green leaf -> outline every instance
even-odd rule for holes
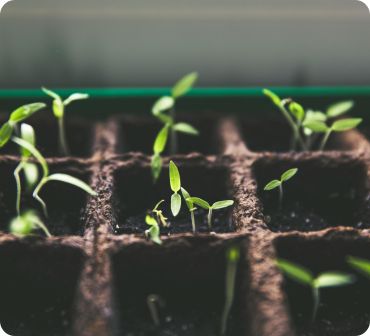
[[[358,126],[362,121],[362,119],[360,118],[350,118],[346,119],[343,119],[335,121],[332,126],[332,130],[338,132],[347,131],[352,129]]]
[[[4,123],[0,130],[0,148],[4,146],[8,142],[12,135],[13,131],[13,126],[7,122],[5,123]]]
[[[280,186],[281,185],[281,181],[277,180],[273,180],[271,181],[267,184],[266,185],[264,188],[265,192],[266,191],[272,190]]]
[[[21,131],[20,129],[21,137],[21,138],[34,146],[35,146],[35,133],[33,127],[27,124],[23,123],[21,126]],[[30,156],[31,154],[30,152],[22,147],[21,148],[21,155],[26,158]]]
[[[172,89],[171,93],[173,98],[178,98],[185,95],[193,86],[197,80],[199,75],[195,72],[193,72],[188,74],[183,77],[176,83]]]
[[[175,102],[173,98],[169,96],[162,96],[164,97],[160,97],[154,104],[152,108],[152,113],[154,116],[158,116],[159,115],[163,112],[172,108],[173,108]]]
[[[329,106],[326,113],[329,118],[337,117],[347,112],[354,107],[354,102],[352,101],[342,101],[344,102],[339,102]]]
[[[267,89],[263,89],[263,94],[271,99],[274,104],[278,106],[282,105],[281,104],[281,100],[278,95],[277,95],[271,91]]]
[[[145,221],[147,225],[151,226],[155,225],[159,225],[158,224],[155,218],[149,215],[146,215]]]
[[[370,277],[370,260],[360,258],[351,256],[350,255],[347,259],[348,263],[353,267],[361,272],[367,276]]]
[[[151,240],[155,243],[159,245],[163,244],[160,238],[160,230],[158,225],[152,225],[150,229],[145,231],[146,234],[149,235]]]
[[[238,262],[238,261],[240,257],[240,248],[235,246],[233,246],[229,248],[226,253],[226,259],[231,262],[235,263]]]
[[[181,122],[174,125],[173,128],[175,131],[184,133],[192,135],[198,135],[199,133],[200,132],[191,125],[187,123]]]
[[[49,181],[58,181],[70,184],[85,191],[87,193],[93,196],[96,196],[97,194],[89,185],[79,179],[72,176],[65,174],[58,173],[48,176],[47,179]]]
[[[295,176],[298,171],[298,169],[296,168],[292,168],[284,172],[281,176],[281,180],[282,182],[286,181],[290,179],[294,176]]]
[[[304,109],[303,108],[301,105],[295,102],[293,102],[289,105],[289,109],[290,111],[295,117],[298,121],[302,121],[304,119],[305,113]]]
[[[181,187],[181,191],[182,195],[185,200],[186,203],[189,210],[190,212],[194,207],[193,202],[192,202],[189,200],[187,200],[191,197],[190,195],[186,190],[185,188]]]
[[[171,197],[171,209],[173,216],[175,216],[176,217],[180,211],[181,207],[181,196],[177,193],[173,193]]]
[[[206,201],[198,197],[191,197],[187,199],[188,201],[192,202],[197,205],[201,207],[202,208],[207,210],[211,208],[211,205]]]
[[[22,121],[33,115],[36,112],[47,106],[43,103],[32,103],[30,104],[24,105],[18,108],[14,111],[11,114],[9,120],[10,123],[17,123]]]
[[[344,273],[334,272],[327,272],[321,274],[315,279],[313,285],[317,288],[331,287],[335,287],[347,285],[351,284],[355,281],[355,277],[352,275]]]
[[[305,121],[320,121],[325,122],[327,121],[327,117],[323,112],[317,111],[308,110],[306,113],[305,117]]]
[[[51,90],[44,87],[41,88],[44,93],[56,100],[58,100],[62,101],[61,97],[55,92]]]
[[[283,259],[278,259],[277,262],[278,267],[290,278],[304,285],[312,286],[312,284],[314,280],[314,278],[311,272],[305,268],[299,265]]]
[[[23,168],[25,179],[27,184],[27,188],[31,189],[32,188],[36,185],[37,182],[39,177],[39,173],[37,165],[33,163],[29,163],[27,162],[23,164]]]
[[[303,126],[309,129],[314,132],[319,133],[326,133],[329,129],[325,122],[316,120],[308,120],[310,121],[305,121],[303,124]]]
[[[160,131],[157,136],[154,143],[153,148],[154,154],[161,154],[164,150],[167,143],[168,135],[169,125],[165,125]]]
[[[71,102],[80,100],[84,100],[89,98],[89,95],[84,93],[73,93],[63,102],[64,106],[66,106],[70,104]]]
[[[215,210],[224,208],[232,206],[234,203],[234,201],[232,200],[224,200],[222,201],[218,201],[213,203],[212,208],[213,209]]]
[[[53,103],[53,112],[56,118],[62,118],[64,115],[64,105],[62,101],[60,100],[54,100]]]
[[[162,159],[160,155],[156,154],[152,156],[151,161],[151,167],[152,175],[155,182],[159,177],[162,170]]]
[[[181,186],[181,182],[180,175],[179,171],[177,167],[173,161],[170,161],[169,170],[169,174],[171,190],[176,193],[180,190]]]

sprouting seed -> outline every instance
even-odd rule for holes
[[[149,294],[147,298],[147,305],[152,319],[155,326],[160,326],[160,317],[159,310],[164,308],[165,306],[165,302],[162,298],[162,297],[157,294]]]
[[[283,259],[278,259],[277,262],[278,267],[290,278],[295,281],[305,286],[310,287],[312,292],[313,298],[313,302],[312,321],[316,320],[316,317],[320,303],[320,289],[324,288],[333,287],[337,287],[342,286],[349,285],[355,282],[355,276],[346,273],[338,272],[325,272],[320,274],[316,277],[307,269],[299,265]]]
[[[13,219],[10,224],[10,232],[16,236],[23,237],[31,235],[34,230],[40,229],[44,232],[47,237],[52,237],[46,226],[35,212],[31,210],[29,210]]]
[[[370,260],[362,258],[350,256],[348,257],[347,258],[347,262],[356,270],[360,272],[366,276],[370,279]]]
[[[265,191],[269,191],[274,189],[279,188],[279,208],[283,207],[282,206],[283,196],[283,183],[295,176],[299,169],[295,168],[291,168],[283,173],[280,178],[279,180],[275,179],[266,184],[264,188]]]
[[[79,93],[75,93],[71,94],[68,98],[64,100],[55,92],[43,87],[42,89],[44,93],[53,98],[53,103],[52,107],[54,115],[58,121],[59,133],[59,146],[62,154],[66,156],[69,155],[69,148],[66,136],[64,120],[64,116],[66,107],[67,106],[74,101],[83,100],[89,98],[89,94]]]
[[[33,197],[41,204],[45,217],[48,217],[46,204],[40,196],[39,194],[42,189],[48,182],[53,181],[57,181],[67,183],[79,188],[83,190],[92,196],[96,196],[97,194],[91,187],[84,182],[72,176],[65,174],[57,173],[49,175],[49,168],[47,163],[45,159],[39,151],[30,143],[22,139],[17,137],[13,137],[12,140],[14,142],[18,145],[31,153],[36,159],[39,163],[42,169],[42,177],[33,192]]]
[[[170,186],[173,193],[171,197],[171,209],[173,216],[177,216],[181,209],[181,197],[179,193],[181,189],[181,180],[179,171],[177,167],[173,161],[171,159],[169,166],[169,174]]]
[[[176,121],[175,106],[177,99],[187,94],[189,90],[193,87],[198,77],[197,72],[192,72],[179,80],[174,86],[171,91],[171,96],[164,96],[159,98],[154,104],[152,108],[152,113],[163,125],[156,138],[153,147],[153,153],[151,165],[152,169],[152,175],[155,182],[158,178],[162,169],[162,164],[161,153],[164,151],[168,141],[168,136],[170,136],[170,154],[173,155],[177,153],[178,143],[177,136],[177,132],[185,133],[189,135],[197,135],[199,134],[198,130],[188,123]],[[168,114],[167,111],[171,111]]]
[[[221,336],[225,335],[227,330],[227,323],[231,308],[234,300],[235,288],[235,283],[238,263],[240,258],[240,248],[236,246],[231,246],[226,252],[226,262],[225,285],[225,301],[221,321],[221,333],[220,331]]]
[[[208,211],[207,219],[209,228],[210,230],[212,227],[212,215],[214,210],[217,210],[232,206],[234,204],[234,200],[227,200],[219,201],[215,202],[211,205],[206,201],[198,197],[191,197],[186,200],[195,204]]]
[[[169,225],[167,222],[167,218],[163,215],[163,211],[161,210],[159,210],[159,206],[164,202],[166,201],[162,200],[160,201],[159,201],[151,211],[156,216],[158,223],[159,223],[164,227],[168,227]]]

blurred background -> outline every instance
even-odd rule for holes
[[[199,86],[320,85],[361,85],[370,83],[370,15],[365,5],[355,0],[151,0],[14,0],[5,5],[0,16],[0,88],[38,88],[42,85],[53,87],[100,87],[115,86],[126,87],[169,86],[181,75],[194,70],[200,73]]]

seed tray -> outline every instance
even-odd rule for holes
[[[3,326],[10,334],[19,336],[172,335],[217,335],[224,296],[225,250],[236,243],[241,249],[236,285],[236,296],[229,323],[228,335],[247,336],[357,335],[365,330],[370,317],[368,284],[361,278],[355,286],[343,292],[329,291],[323,299],[324,305],[314,326],[308,326],[310,298],[304,289],[285,279],[274,263],[277,257],[286,258],[303,264],[317,272],[330,268],[349,271],[343,260],[348,255],[370,258],[369,182],[370,144],[361,130],[336,135],[325,152],[288,153],[281,134],[269,139],[268,123],[264,131],[257,132],[248,116],[203,113],[192,117],[205,134],[204,141],[180,140],[180,154],[170,157],[165,155],[163,176],[154,187],[150,175],[150,146],[140,140],[144,136],[149,143],[158,126],[145,116],[112,115],[83,124],[70,113],[69,117],[70,127],[85,126],[88,136],[82,140],[70,138],[71,148],[87,148],[68,158],[46,156],[51,170],[70,173],[86,181],[99,195],[93,198],[58,184],[48,186],[44,193],[52,213],[47,223],[53,234],[53,238],[31,237],[22,240],[6,233],[6,225],[14,211],[15,187],[12,172],[19,159],[14,148],[0,156],[1,186],[0,210],[3,216],[0,226],[0,261],[3,271],[0,281],[0,317]],[[143,226],[128,225],[134,217],[141,215],[162,197],[168,199],[168,183],[166,173],[170,159],[174,160],[182,173],[183,184],[204,198],[218,199],[229,197],[235,200],[233,209],[220,214],[220,226],[209,232],[204,225],[196,235],[192,235],[190,221],[185,219],[178,225],[182,229],[165,232],[162,247],[146,240]],[[267,195],[262,192],[263,185],[277,173],[294,166],[300,169],[295,182],[287,185],[286,194],[299,201],[302,219],[308,213],[314,216],[309,229],[274,216],[274,193]],[[146,297],[150,294],[159,294],[167,301],[161,317],[164,322],[160,329],[153,328],[146,305]],[[39,143],[46,153],[53,153],[55,149],[40,137]],[[45,122],[41,117],[32,122],[36,129]],[[328,309],[328,302],[337,310]],[[62,211],[56,206],[62,202]],[[272,126],[276,121],[268,119]]]

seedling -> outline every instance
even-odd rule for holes
[[[9,141],[12,136],[14,131],[18,134],[18,124],[32,116],[36,112],[44,108],[46,105],[42,103],[32,103],[30,104],[24,105],[18,108],[10,114],[10,116],[7,122],[3,124],[3,125],[0,129],[0,149]]]
[[[164,227],[168,227],[169,225],[167,222],[167,218],[163,215],[163,211],[161,210],[159,210],[159,206],[164,202],[166,201],[162,200],[160,201],[159,201],[151,211],[156,217],[158,222],[159,223]]]
[[[145,223],[151,227],[145,231],[145,235],[150,238],[153,242],[159,245],[163,244],[160,238],[160,230],[158,222],[155,218],[148,214],[147,213],[145,220],[147,222]]]
[[[173,161],[171,159],[169,166],[169,172],[170,186],[173,193],[171,197],[171,210],[172,214],[176,217],[180,211],[181,209],[181,197],[179,193],[179,192],[181,188],[181,180],[179,171],[177,167]]]
[[[195,204],[206,210],[208,210],[208,214],[207,218],[209,229],[213,228],[212,227],[212,215],[214,210],[217,210],[232,206],[235,202],[232,200],[228,200],[218,201],[214,203],[211,205],[206,201],[198,197],[191,197],[186,199],[186,200]]]
[[[227,266],[226,264],[225,285],[225,300],[224,307],[221,320],[221,333],[220,331],[221,336],[225,335],[227,330],[227,323],[231,308],[234,300],[235,288],[235,283],[238,263],[240,256],[240,248],[235,246],[229,248],[226,252],[226,260]]]
[[[352,284],[355,280],[355,277],[352,275],[340,272],[325,272],[320,274],[316,277],[308,270],[301,266],[286,260],[282,259],[278,259],[277,262],[278,267],[290,278],[294,281],[298,282],[302,285],[310,287],[312,292],[313,298],[313,302],[312,323],[316,318],[316,317],[320,302],[320,289],[331,287],[336,287],[348,285]]]
[[[71,94],[68,98],[64,100],[55,92],[45,88],[42,88],[43,92],[49,96],[53,98],[53,103],[52,107],[54,115],[58,121],[59,133],[59,145],[61,153],[66,156],[69,155],[69,147],[67,142],[65,129],[64,118],[65,110],[68,105],[74,101],[83,100],[90,98],[88,94],[81,93],[77,93]]]
[[[147,305],[152,319],[155,326],[160,326],[160,318],[159,309],[165,307],[165,303],[163,299],[159,295],[155,294],[149,294],[147,298]]]
[[[171,91],[171,96],[164,96],[158,99],[154,104],[152,108],[152,113],[163,125],[156,138],[153,147],[153,153],[151,167],[152,165],[152,173],[154,181],[156,181],[161,173],[162,163],[161,155],[165,148],[168,140],[168,135],[170,132],[170,154],[173,155],[177,153],[178,143],[177,136],[177,132],[185,133],[189,135],[197,135],[200,133],[191,125],[184,122],[176,122],[175,107],[177,99],[187,94],[198,78],[198,73],[193,72],[180,79],[174,86]],[[169,114],[165,112],[170,111]]]
[[[360,118],[348,118],[346,119],[340,119],[333,122],[329,127],[324,121],[309,121],[304,123],[304,127],[309,129],[315,133],[323,133],[324,135],[320,144],[319,150],[324,150],[326,144],[330,136],[333,132],[341,132],[350,130],[357,127],[363,120]]]
[[[11,140],[24,149],[28,151],[36,158],[40,165],[42,169],[43,174],[41,179],[37,185],[33,192],[33,197],[41,204],[45,217],[48,217],[46,204],[43,200],[39,195],[42,189],[48,182],[53,181],[57,181],[67,183],[79,188],[83,190],[94,197],[98,194],[90,188],[86,183],[72,176],[65,174],[58,173],[49,175],[49,168],[47,163],[45,159],[37,149],[30,143],[22,139],[14,136]]]
[[[265,191],[269,191],[274,189],[279,188],[279,208],[280,210],[282,206],[283,196],[283,183],[295,176],[299,169],[295,168],[291,168],[283,173],[278,181],[277,179],[276,179],[269,182],[264,188]]]
[[[187,206],[191,216],[191,220],[193,233],[196,233],[196,229],[194,211],[195,213],[196,208],[194,207],[194,203],[190,200],[189,200],[191,196],[190,195],[186,190],[185,188],[181,187],[181,191],[182,195],[185,200]]]
[[[52,237],[46,226],[35,212],[31,210],[29,210],[20,215],[19,215],[11,221],[10,228],[10,232],[15,235],[22,237],[24,237],[32,234],[33,231],[40,229],[44,232],[47,237]]]
[[[347,262],[356,270],[360,272],[364,275],[368,277],[370,280],[370,260],[356,257],[350,256],[348,257],[347,258]]]

